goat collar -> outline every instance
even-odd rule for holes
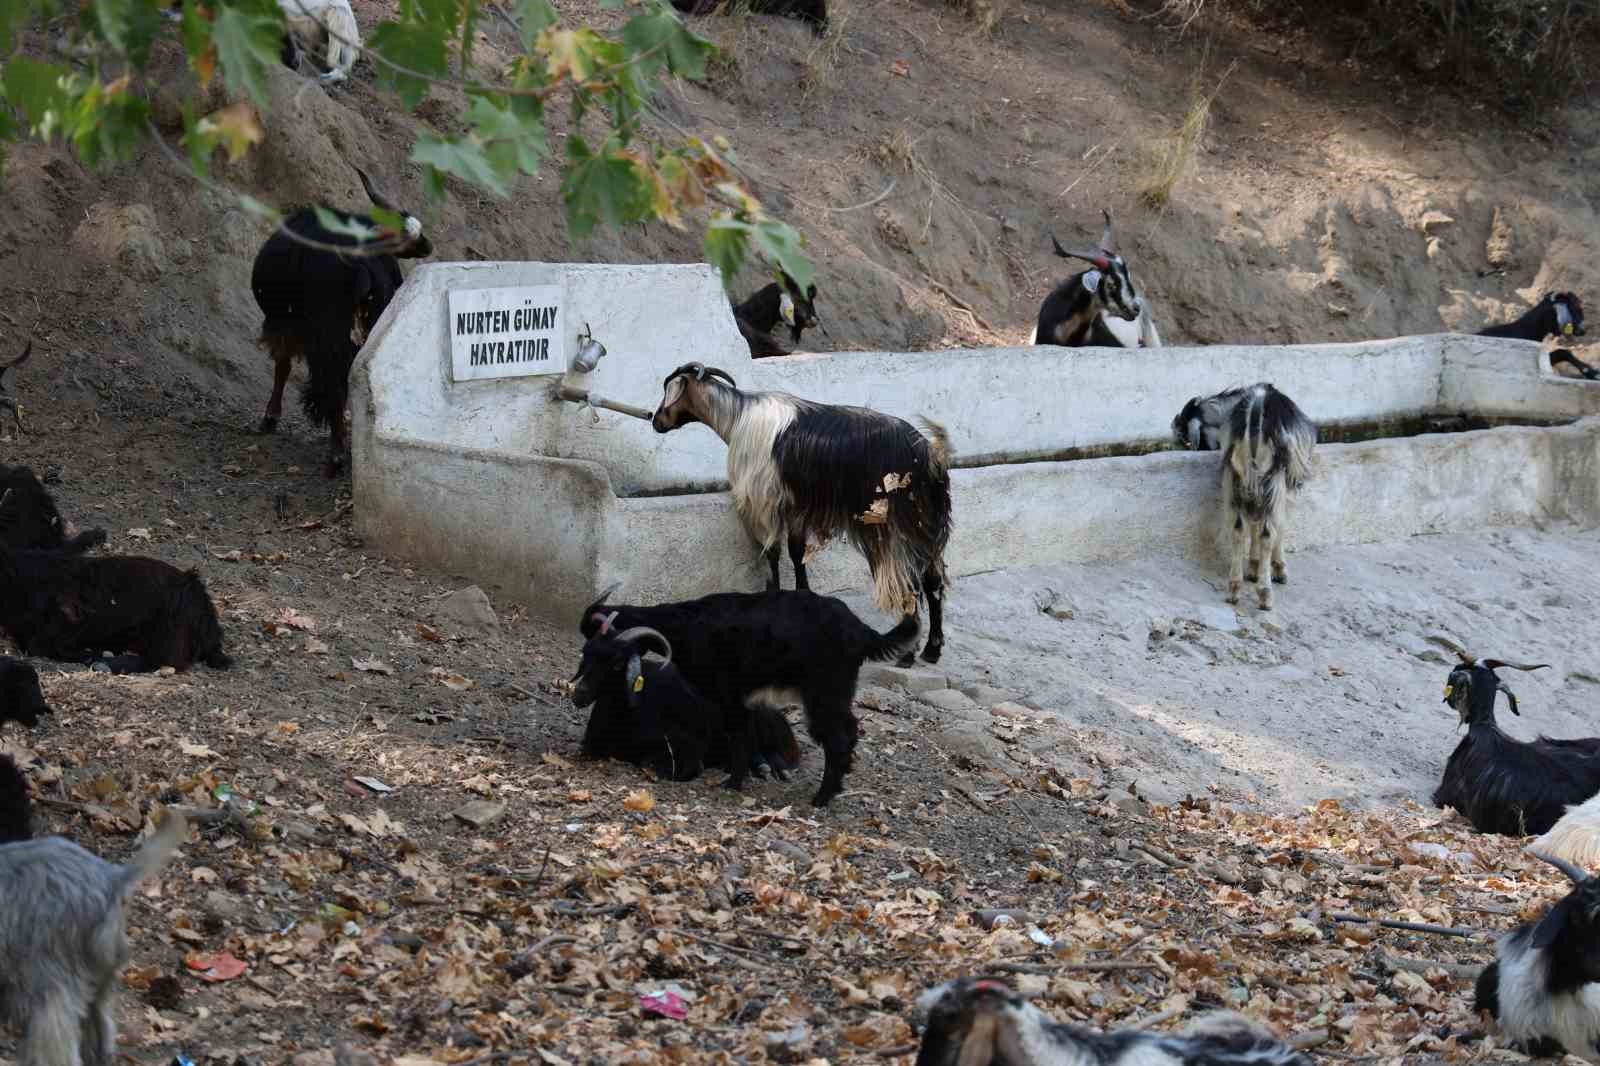
[[[1564,300],[1555,300],[1554,306],[1559,332],[1566,337],[1574,332],[1574,325],[1570,309]]]

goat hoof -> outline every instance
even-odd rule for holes
[[[257,432],[261,434],[270,434],[274,433],[279,420],[277,416],[264,416],[258,426]]]
[[[1255,584],[1259,579],[1259,570],[1256,568],[1252,568],[1246,571],[1245,580],[1246,584]]]
[[[1263,611],[1270,611],[1272,608],[1272,597],[1268,594],[1263,594],[1259,600],[1259,609]]]
[[[811,802],[814,807],[823,807],[828,805],[831,800],[837,793],[824,790],[820,790],[815,795]]]
[[[1282,585],[1287,583],[1287,576],[1286,571],[1278,570],[1273,573],[1272,578],[1273,583]]]
[[[940,660],[942,653],[942,646],[929,645],[923,649],[922,658],[925,662],[932,664],[936,663]]]

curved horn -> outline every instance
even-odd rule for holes
[[[1049,235],[1056,253],[1061,258],[1077,258],[1090,262],[1099,268],[1104,269],[1108,264],[1105,254],[1097,253],[1073,251],[1063,248],[1053,233],[1050,231]]]
[[[1555,867],[1576,883],[1581,884],[1589,880],[1589,875],[1573,864],[1563,859],[1548,855],[1529,847],[1527,854]]]
[[[374,204],[382,209],[399,212],[400,209],[396,207],[375,188],[366,173],[359,167],[354,167],[369,198]]]
[[[702,381],[705,377],[719,378],[727,382],[730,387],[737,388],[737,384],[731,375],[727,372],[719,368],[713,367],[703,367],[701,377]]]
[[[616,640],[625,643],[631,643],[641,640],[653,638],[658,644],[668,663],[672,660],[672,646],[666,637],[656,629],[642,626],[630,628],[618,634]]]
[[[1484,659],[1480,665],[1492,670],[1504,667],[1524,671],[1531,671],[1543,668],[1548,668],[1551,664],[1519,664],[1493,659]]]
[[[1103,214],[1105,222],[1105,227],[1100,242],[1100,247],[1102,251],[1108,254],[1112,251],[1113,228],[1111,216],[1109,210],[1103,209]]]
[[[620,587],[623,582],[617,581],[612,584],[599,594],[594,602],[597,604],[605,603]]]
[[[1445,648],[1455,653],[1464,665],[1472,666],[1477,664],[1477,660],[1462,647],[1450,639],[1441,635],[1432,635],[1427,638],[1428,641]]]
[[[30,358],[32,347],[31,337],[25,347],[23,352],[16,359],[0,368],[1,371],[19,366],[26,362]]]

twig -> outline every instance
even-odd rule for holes
[[[1389,969],[1409,972],[1422,975],[1433,969],[1441,970],[1457,981],[1474,981],[1482,970],[1480,966],[1422,959],[1416,959],[1388,954],[1381,947],[1375,950],[1376,962]]]
[[[1176,1007],[1169,1008],[1141,1019],[1137,1020],[1127,1027],[1134,1030],[1141,1030],[1156,1026],[1175,1019],[1181,1016],[1187,1008],[1187,1003]]]
[[[1064,972],[1098,972],[1159,970],[1158,966],[1152,963],[1129,960],[1107,960],[1067,963],[1054,965],[999,962],[983,967],[993,972],[1044,975],[1049,975]]]
[[[1082,181],[1095,171],[1105,160],[1109,158],[1120,145],[1120,140],[1110,148],[1105,150],[1099,158],[1077,178],[1066,187],[1058,194],[1058,198],[1063,198]]]
[[[874,1054],[880,1058],[892,1058],[910,1054],[918,1050],[918,1045],[913,1043],[907,1043],[877,1050]]]
[[[763,967],[769,967],[768,963],[762,961],[764,957],[758,952],[752,949],[702,936],[677,927],[657,927],[654,931],[658,933],[665,933],[678,936],[727,951],[752,956],[751,962],[760,962]]]
[[[529,887],[533,889],[537,888],[543,878],[546,871],[550,855],[551,847],[547,845],[537,874],[533,882]]]
[[[929,286],[942,295],[957,307],[967,312],[981,328],[991,333],[996,332],[993,326],[984,319],[973,307],[957,296],[948,288],[928,275],[923,275]]]
[[[889,184],[881,193],[869,200],[856,204],[844,207],[832,207],[813,203],[789,192],[790,197],[802,205],[818,210],[835,213],[851,212],[873,206],[885,199],[894,191],[898,178],[891,178]]]
[[[1319,1046],[1331,1040],[1331,1031],[1325,1028],[1310,1031],[1292,1036],[1288,1042],[1292,1048],[1302,1051]]]
[[[1346,913],[1334,913],[1328,916],[1333,920],[1339,922],[1365,924],[1375,924],[1383,927],[1422,933],[1472,938],[1489,934],[1487,930],[1458,927],[1448,927],[1430,924],[1408,922],[1389,919],[1377,919]]]

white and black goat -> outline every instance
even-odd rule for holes
[[[588,639],[613,626],[621,632],[644,626],[663,634],[675,650],[674,664],[691,686],[720,709],[722,734],[727,737],[729,777],[725,787],[740,789],[747,777],[755,748],[755,708],[797,703],[803,708],[809,733],[824,751],[825,763],[822,783],[811,802],[822,807],[841,791],[860,733],[852,708],[860,668],[865,661],[888,661],[914,652],[920,627],[913,613],[882,635],[862,622],[841,600],[804,591],[716,594],[691,601],[653,606],[612,605],[605,602],[609,591],[583,612],[579,631]]]
[[[944,428],[923,419],[924,433],[905,420],[860,407],[821,404],[781,392],[744,392],[720,369],[689,362],[669,374],[651,424],[660,434],[697,422],[705,424],[728,444],[728,474],[736,510],[746,530],[766,554],[771,572],[768,589],[778,589],[780,552],[786,538],[798,590],[809,588],[804,562],[808,536],[822,542],[842,534],[868,560],[878,607],[902,615],[915,615],[921,590],[929,602],[930,629],[922,659],[937,663],[943,649],[942,608],[945,573],[943,554],[951,531],[950,450]]]
[[[1292,400],[1267,382],[1250,386],[1232,408],[1222,440],[1223,463],[1222,496],[1224,514],[1230,537],[1229,603],[1237,603],[1244,580],[1256,583],[1260,609],[1271,609],[1272,593],[1266,577],[1269,558],[1272,582],[1282,584],[1288,580],[1282,547],[1287,530],[1289,500],[1311,476],[1313,452],[1317,438],[1317,428]],[[1244,566],[1248,554],[1249,570]]]
[[[932,988],[918,998],[917,1008],[928,1016],[915,1066],[1310,1066],[1310,1060],[1259,1023],[1236,1013],[1220,1011],[1207,1014],[1178,1033],[1167,1034],[1136,1030],[1102,1032],[1053,1020],[998,979],[963,977]]]
[[[652,769],[662,780],[687,781],[696,778],[704,768],[728,767],[729,744],[723,729],[721,709],[693,688],[672,663],[672,643],[658,631],[643,625],[618,632],[607,622],[586,642],[573,683],[572,701],[577,708],[593,707],[581,743],[582,754],[592,758],[614,758]],[[750,768],[759,778],[769,769],[781,780],[801,763],[801,751],[792,729],[780,709],[764,704],[754,707],[754,747]],[[653,646],[665,659],[655,663],[643,657]]]
[[[187,836],[187,822],[178,812],[169,810],[159,828],[139,849],[127,865],[113,864],[58,836],[0,844],[0,969],[0,1019],[8,1019],[24,1031],[18,1062],[27,1066],[111,1066],[117,1059],[115,1004],[121,969],[130,958],[123,904],[134,886],[156,875]]]
[[[1196,396],[1191,398],[1174,418],[1172,424],[1174,442],[1187,450],[1210,451],[1220,450],[1234,409],[1245,394],[1245,388],[1234,387],[1208,397]]]
[[[6,364],[0,366],[0,410],[9,410],[17,433],[23,433],[23,424],[22,420],[23,408],[15,398],[7,394],[5,387],[5,374],[24,363],[31,357],[32,341],[30,340],[17,358]]]
[[[282,57],[286,65],[298,70],[301,54],[309,52],[322,70],[317,79],[324,84],[345,80],[360,53],[360,31],[349,0],[278,0],[278,5],[287,20]]]
[[[381,227],[370,217],[329,209],[341,222],[366,228],[375,234],[370,241],[322,227],[313,208],[302,208],[281,224],[259,251],[252,270],[251,287],[264,318],[260,340],[274,360],[274,384],[259,432],[273,433],[282,413],[283,392],[295,357],[305,358],[309,379],[301,396],[304,412],[314,425],[329,424],[330,438],[325,474],[336,477],[341,467],[345,445],[349,372],[363,342],[404,281],[397,259],[424,257],[433,251],[418,219],[394,206],[375,189],[366,173],[356,170],[374,205],[402,216],[399,230]]]
[[[1062,247],[1052,232],[1050,238],[1058,257],[1086,260],[1092,268],[1061,282],[1043,301],[1029,343],[1076,347],[1161,347],[1161,341],[1146,301],[1139,294],[1123,257],[1112,251],[1113,229],[1109,211],[1104,212],[1105,226],[1098,251],[1088,252],[1070,251]]]
[[[1573,889],[1538,920],[1527,922],[1498,941],[1496,958],[1479,974],[1475,986],[1475,1009],[1489,1012],[1503,1034],[1521,1051],[1538,1057],[1558,1057],[1564,1052],[1592,1061],[1600,1061],[1600,881],[1569,862],[1530,848],[1529,853],[1563,871],[1574,883]]]
[[[1549,664],[1515,664],[1492,659],[1478,660],[1455,645],[1449,645],[1462,660],[1448,674],[1443,701],[1452,707],[1469,730],[1449,758],[1432,800],[1437,807],[1453,807],[1479,831],[1516,837],[1544,833],[1553,827],[1569,804],[1577,804],[1600,792],[1600,738],[1553,740],[1542,736],[1528,743],[1508,736],[1498,728],[1494,708],[1497,692],[1505,692],[1513,713],[1521,716],[1515,696],[1495,672],[1499,667],[1528,671],[1544,668]]]
[[[1588,867],[1600,863],[1600,791],[1581,803],[1570,805],[1552,827],[1530,845],[1530,849],[1549,856]]]
[[[817,286],[813,283],[802,293],[797,283],[785,272],[780,272],[780,280],[764,286],[741,303],[733,305],[733,313],[737,324],[749,347],[753,359],[791,354],[770,335],[780,322],[788,325],[792,342],[798,346],[805,328],[818,327],[827,333],[816,312],[815,305]]]
[[[1578,296],[1570,292],[1546,293],[1533,308],[1512,322],[1489,327],[1479,331],[1478,336],[1516,338],[1541,342],[1552,335],[1564,339],[1585,334],[1583,306]],[[1581,360],[1568,348],[1555,348],[1548,354],[1552,369],[1563,364],[1570,365],[1580,375],[1589,379],[1600,378],[1600,370]]]

